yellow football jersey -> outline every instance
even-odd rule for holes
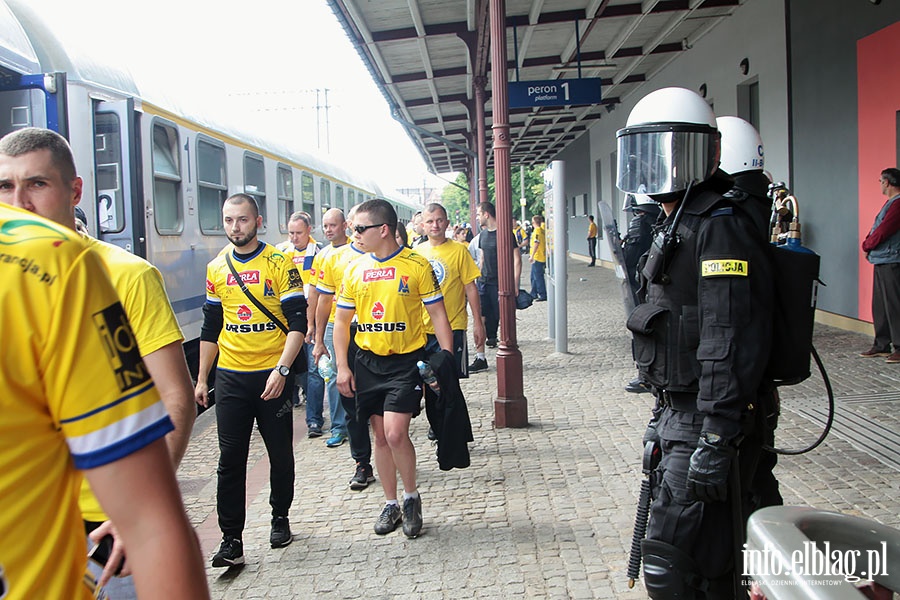
[[[534,228],[531,238],[532,247],[531,250],[531,256],[535,262],[546,262],[546,254],[545,231],[543,224],[542,226]]]
[[[440,286],[446,310],[452,330],[467,330],[468,316],[466,306],[467,300],[465,290],[466,285],[476,280],[481,274],[466,246],[450,239],[435,247],[428,241],[417,246],[414,251],[428,259]],[[434,334],[434,328],[429,315],[423,306],[423,316],[426,333]]]
[[[156,267],[145,260],[117,246],[89,237],[84,237],[92,250],[98,254],[109,275],[130,322],[142,357],[146,356],[173,342],[182,342],[184,338],[167,296],[162,276]],[[107,519],[86,479],[82,483],[79,504],[84,520],[101,522]]]
[[[422,306],[443,300],[440,286],[428,260],[407,248],[401,248],[388,258],[379,259],[368,253],[354,261],[345,272],[337,302],[337,308],[355,310],[358,321],[355,341],[360,348],[382,356],[409,353],[422,348],[427,343],[422,314]]]
[[[341,287],[342,279],[349,264],[364,254],[364,253],[351,243],[336,247],[330,246],[323,251],[324,255],[319,266],[319,276],[317,286],[317,290],[322,294],[330,295],[332,299],[332,304],[328,322],[334,323],[338,293]]]
[[[315,286],[316,280],[314,265],[315,258],[318,254],[320,249],[316,241],[310,236],[308,244],[305,249],[300,250],[296,249],[290,241],[286,241],[277,245],[276,248],[283,253],[291,258],[300,275],[303,285],[304,296],[309,296],[310,286]]]
[[[333,251],[344,246],[349,243],[350,239],[345,236],[342,243],[335,247],[334,242],[320,249],[313,259],[311,273],[312,277],[310,283],[312,287],[316,288],[321,277],[322,273],[322,266],[324,258]]]
[[[218,368],[244,372],[269,370],[276,366],[284,347],[286,337],[282,330],[253,304],[245,294],[226,263],[226,253],[213,259],[207,267],[207,284],[206,301],[211,304],[220,304],[223,310],[224,322],[218,341],[219,353]],[[303,296],[301,278],[291,259],[271,245],[261,242],[259,248],[250,257],[243,257],[231,252],[232,262],[241,279],[253,296],[286,325],[281,303],[289,299]]]
[[[0,323],[6,350],[0,354],[0,494],[0,532],[5,543],[0,546],[0,583],[5,600],[44,598],[92,598],[83,581],[87,559],[83,523],[76,502],[82,476],[76,469],[94,468],[119,460],[167,434],[173,428],[138,352],[134,334],[99,258],[77,233],[24,211],[0,204]]]

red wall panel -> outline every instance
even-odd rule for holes
[[[900,79],[897,75],[896,65],[900,59],[900,21],[858,41],[857,46],[858,142],[858,239],[860,244],[868,233],[876,215],[887,199],[881,195],[879,180],[880,172],[887,167],[897,167],[897,112],[900,108]],[[859,319],[872,322],[871,300],[873,271],[863,252],[859,249]]]

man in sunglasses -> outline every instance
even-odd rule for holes
[[[375,438],[375,460],[387,502],[375,523],[375,533],[381,535],[394,531],[401,522],[404,534],[411,539],[418,536],[422,527],[422,507],[416,484],[416,453],[409,436],[410,419],[421,411],[422,385],[416,362],[425,359],[426,334],[422,309],[423,303],[432,322],[440,348],[452,357],[453,335],[444,305],[440,286],[428,260],[396,242],[397,215],[393,207],[383,199],[374,199],[359,205],[354,221],[354,244],[367,254],[355,260],[345,272],[335,314],[334,340],[337,368],[337,384],[342,396],[355,395],[357,416],[361,420],[370,419]],[[358,320],[355,341],[359,348],[356,355],[355,376],[348,366],[348,351],[351,319],[355,313]],[[397,474],[398,470],[404,487],[402,512],[397,497]]]
[[[355,206],[348,213],[346,220],[343,211],[337,208],[328,209],[322,218],[326,238],[331,241],[331,245],[322,251],[314,267],[317,279],[316,294],[322,297],[322,301],[317,300],[316,317],[316,345],[313,351],[313,359],[317,362],[322,355],[335,359],[334,346],[335,298],[341,287],[343,275],[348,264],[364,253],[349,241],[346,232],[355,214]],[[357,421],[355,413],[355,399],[340,396],[334,377],[325,384],[332,421],[332,435],[326,443],[329,447],[336,447],[349,439],[350,453],[356,464],[354,474],[349,482],[350,489],[362,490],[375,480],[371,462],[371,446],[367,421]]]

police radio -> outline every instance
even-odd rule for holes
[[[671,259],[681,242],[681,237],[677,232],[685,206],[694,182],[693,179],[687,186],[683,197],[670,224],[656,234],[647,255],[641,274],[649,282],[664,285],[670,283],[671,279],[667,272]]]

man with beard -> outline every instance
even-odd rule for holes
[[[223,541],[212,561],[214,568],[244,564],[242,536],[246,513],[246,473],[250,438],[255,420],[266,447],[270,463],[272,522],[270,543],[273,548],[287,546],[292,540],[287,514],[293,499],[294,472],[291,388],[285,384],[290,374],[290,368],[302,346],[307,328],[306,303],[299,273],[290,258],[256,237],[262,221],[255,198],[240,193],[227,198],[223,206],[223,221],[226,234],[233,247],[213,259],[207,266],[207,299],[203,308],[204,320],[201,332],[199,373],[195,391],[196,401],[206,407],[208,403],[208,375],[215,357],[219,355],[216,376],[216,414],[220,452],[218,467],[217,510]]]

